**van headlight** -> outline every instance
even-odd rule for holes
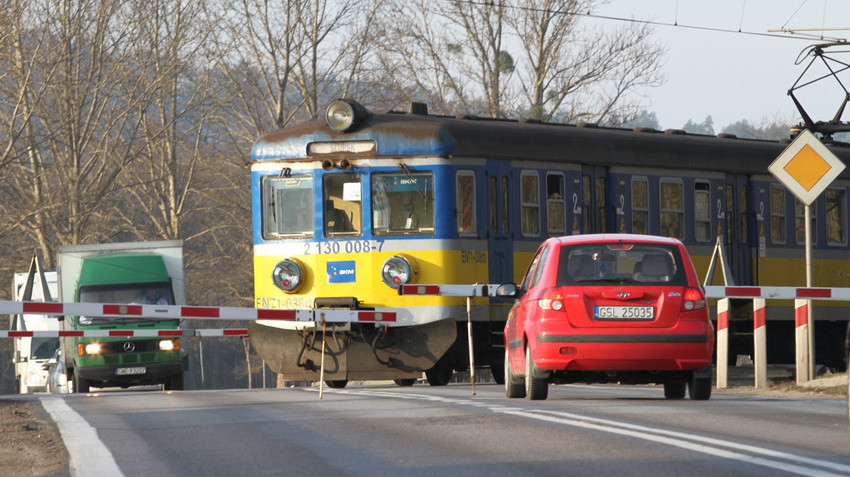
[[[388,259],[384,264],[381,271],[382,279],[386,284],[392,288],[396,289],[400,286],[409,283],[414,282],[419,273],[416,260],[405,255],[397,255]]]
[[[272,274],[273,281],[276,286],[287,293],[291,293],[295,291],[302,285],[304,278],[303,266],[297,259],[285,259],[278,263],[274,268]]]

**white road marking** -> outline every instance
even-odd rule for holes
[[[850,475],[850,466],[832,462],[809,458],[784,452],[687,433],[611,420],[579,415],[565,412],[529,409],[492,404],[485,406],[476,401],[417,394],[401,393],[391,391],[327,390],[336,393],[434,401],[478,407],[484,407],[492,412],[505,414],[545,421],[551,423],[583,428],[645,440],[715,456],[811,477],[826,477]],[[798,463],[802,465],[791,464],[787,461]],[[755,455],[748,455],[741,452],[748,452]]]
[[[102,476],[124,476],[107,447],[99,439],[96,431],[82,416],[67,405],[64,398],[53,396],[40,396],[39,398],[43,406],[57,425],[70,457],[70,474],[75,477]]]

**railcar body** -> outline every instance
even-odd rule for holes
[[[288,380],[318,380],[322,345],[327,353],[326,379],[339,385],[350,379],[395,379],[407,384],[424,370],[431,384],[446,384],[453,370],[468,366],[465,300],[455,297],[401,297],[396,288],[403,283],[469,284],[517,282],[539,244],[547,237],[588,233],[636,233],[675,237],[685,243],[703,279],[719,239],[725,246],[726,262],[737,285],[804,286],[803,208],[766,169],[788,144],[776,142],[688,134],[678,131],[629,130],[576,125],[429,115],[421,103],[404,112],[374,114],[352,100],[333,102],[326,118],[272,132],[260,138],[252,149],[253,232],[256,306],[266,308],[344,308],[399,311],[396,321],[327,326],[324,342],[321,323],[296,325],[260,321],[251,327],[252,340],[271,367]],[[850,286],[847,234],[848,175],[844,173],[814,205],[814,286]],[[496,298],[476,298],[472,308],[475,362],[490,366],[497,381],[503,377],[503,330],[510,302]],[[843,344],[833,328],[846,326],[846,305],[817,307],[820,360],[843,364]],[[793,362],[793,313],[790,307],[776,307],[774,333],[772,362]],[[752,330],[745,304],[740,304],[741,328]],[[835,146],[834,151],[846,164],[850,150]],[[731,353],[747,352],[745,339]]]

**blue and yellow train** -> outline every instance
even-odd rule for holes
[[[251,326],[252,341],[270,366],[287,380],[318,380],[322,343],[326,346],[325,380],[340,387],[350,379],[392,379],[401,385],[411,384],[424,371],[431,385],[447,384],[454,370],[468,367],[465,300],[457,297],[403,297],[396,290],[405,283],[463,284],[516,282],[539,244],[549,236],[602,232],[650,234],[680,238],[688,247],[703,277],[719,241],[724,244],[727,262],[736,285],[804,286],[803,207],[766,169],[787,145],[782,142],[687,134],[680,130],[618,129],[586,124],[573,125],[428,114],[425,104],[413,103],[409,112],[373,113],[353,100],[333,101],[323,119],[272,132],[259,139],[252,149],[253,232],[256,306],[264,308],[338,308],[399,311],[396,323],[361,323],[327,326],[324,338],[320,324],[259,322]],[[814,286],[850,287],[850,256],[848,252],[848,174],[841,175],[813,206]],[[502,381],[503,330],[510,302],[497,298],[476,298],[471,311],[476,365],[490,366],[497,381]],[[817,308],[818,362],[844,367],[843,332],[848,318],[846,305]],[[769,314],[769,361],[793,363],[793,309],[781,306]],[[737,309],[742,331],[753,330],[744,302]],[[831,149],[846,163],[850,158],[850,148],[836,146]],[[743,338],[731,353],[746,353],[749,341]]]

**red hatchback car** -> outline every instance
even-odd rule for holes
[[[510,398],[547,399],[549,384],[582,383],[663,384],[665,398],[682,399],[687,391],[691,399],[706,400],[711,396],[711,369],[714,335],[703,291],[684,245],[679,240],[653,236],[621,234],[600,234],[550,238],[539,247],[517,291],[517,300],[511,309],[505,329],[505,395]]]

